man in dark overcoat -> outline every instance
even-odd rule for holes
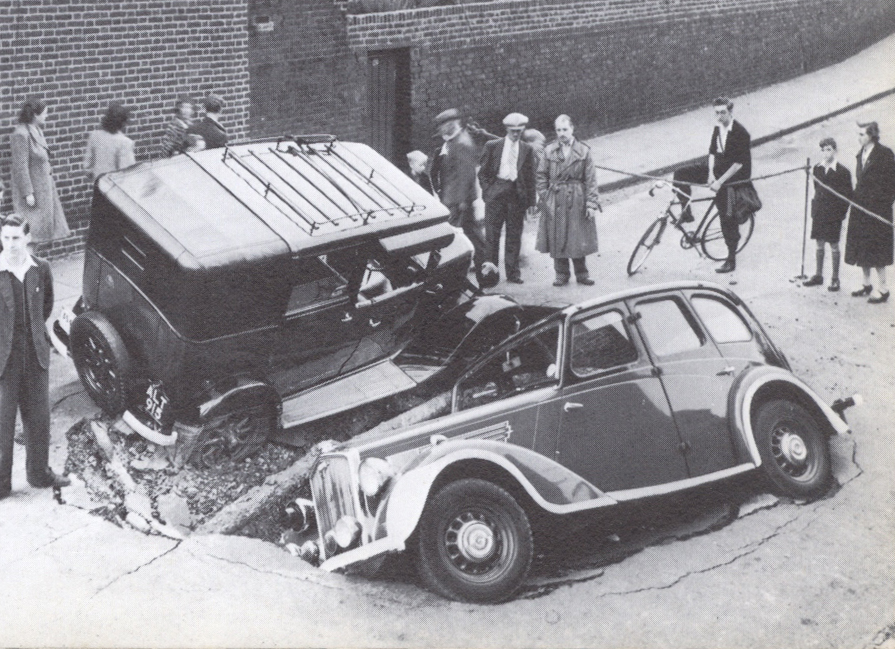
[[[14,445],[14,435],[17,410],[21,412],[26,442],[26,470],[28,482],[38,488],[67,486],[71,481],[53,473],[48,466],[50,427],[49,388],[48,373],[51,352],[44,325],[53,308],[53,281],[49,263],[42,259],[36,259],[29,254],[27,247],[30,242],[30,225],[17,215],[9,215],[0,222],[0,239],[3,249],[0,253],[0,500],[10,495]]]
[[[510,113],[503,121],[507,133],[506,137],[489,141],[485,144],[480,161],[479,179],[485,204],[485,220],[487,251],[486,260],[498,267],[501,232],[506,223],[504,251],[504,260],[507,282],[522,284],[519,262],[522,235],[526,212],[535,202],[536,155],[533,148],[520,139],[529,119],[520,113]]]
[[[474,253],[473,261],[476,274],[481,287],[482,283],[482,266],[486,260],[486,244],[474,215],[473,203],[476,198],[476,168],[478,160],[478,150],[470,135],[461,123],[461,117],[458,109],[448,109],[439,114],[435,119],[441,143],[432,156],[431,178],[439,199],[450,210],[449,223],[453,226],[461,229],[473,245]]]
[[[564,286],[570,279],[569,261],[571,260],[578,284],[594,285],[586,265],[586,255],[597,252],[598,246],[595,217],[599,207],[599,196],[595,169],[589,146],[574,137],[574,126],[569,115],[560,115],[555,121],[557,140],[546,147],[538,169],[536,184],[541,214],[536,245],[536,251],[550,254],[554,261],[555,280],[553,286]]]
[[[863,268],[863,286],[851,293],[854,297],[869,296],[868,301],[872,303],[884,303],[889,297],[885,267],[893,264],[893,203],[895,199],[895,157],[892,150],[879,143],[880,132],[877,122],[859,124],[859,139],[861,150],[857,156],[855,185],[853,201],[868,211],[851,206],[846,242],[845,263]],[[878,283],[875,289],[871,284],[870,268],[876,269]]]

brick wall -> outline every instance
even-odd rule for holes
[[[250,129],[253,137],[303,133],[333,133],[346,140],[366,140],[365,107],[366,96],[363,64],[348,46],[344,12],[340,4],[331,0],[249,0],[249,60],[252,96]]]
[[[588,0],[584,1],[500,0],[494,2],[375,14],[348,16],[349,43],[358,53],[394,47],[411,47],[413,134],[414,146],[426,146],[430,140],[432,116],[449,106],[459,106],[489,130],[499,132],[501,117],[513,109],[526,113],[537,128],[549,129],[556,114],[571,113],[586,134],[595,134],[700,105],[715,94],[735,94],[798,75],[841,60],[895,31],[895,4],[890,0]]]
[[[110,101],[121,101],[135,112],[127,134],[135,140],[137,160],[144,160],[156,152],[175,99],[180,93],[200,97],[211,91],[221,94],[227,103],[222,118],[232,138],[244,138],[248,130],[249,102],[246,0],[131,0],[127,2],[72,0],[5,0],[0,3],[0,111],[4,123],[0,131],[0,176],[9,189],[9,133],[16,120],[22,100],[31,95],[41,96],[50,110],[45,132],[51,150],[57,187],[74,237],[54,244],[41,252],[55,257],[80,247],[87,224],[90,186],[79,165],[88,133],[98,126],[99,119]],[[6,191],[2,211],[11,210],[11,191]]]

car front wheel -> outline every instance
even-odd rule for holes
[[[420,524],[417,560],[419,573],[426,586],[443,596],[456,600],[493,603],[508,599],[520,588],[528,572],[533,554],[533,539],[530,525],[525,512],[508,492],[493,483],[478,479],[464,479],[449,484],[440,490],[426,506]]]
[[[757,414],[755,431],[764,473],[776,491],[795,498],[806,499],[818,498],[826,493],[832,481],[832,471],[827,442],[817,422],[805,408],[798,404],[787,400],[775,400],[762,405]]]
[[[211,418],[203,425],[197,446],[190,456],[193,463],[201,467],[212,469],[220,469],[228,461],[239,462],[259,451],[276,429],[277,415],[273,409],[263,404],[251,408],[229,411]]]
[[[113,416],[120,414],[127,406],[127,392],[129,388],[131,360],[120,334],[106,317],[96,311],[87,311],[76,317],[72,323],[70,333],[70,347],[72,358],[80,378],[92,400],[106,413]]]

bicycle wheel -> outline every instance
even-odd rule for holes
[[[651,224],[640,239],[629,260],[627,266],[627,271],[629,275],[633,275],[641,267],[652,250],[659,242],[667,222],[664,218],[659,218]]]
[[[709,258],[715,261],[723,261],[727,259],[728,252],[721,228],[719,211],[713,207],[713,213],[708,217],[708,221],[703,231],[700,243],[703,253]],[[747,220],[739,226],[740,239],[737,248],[737,253],[744,249],[751,237],[754,229],[754,214],[750,214]]]

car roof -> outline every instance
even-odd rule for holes
[[[689,280],[681,280],[631,288],[605,295],[565,307],[562,312],[568,316],[583,310],[618,301],[638,297],[642,297],[669,291],[691,289],[702,289],[722,293],[738,304],[742,301],[730,290],[713,282]]]
[[[143,163],[99,177],[96,187],[123,216],[145,232],[184,267],[207,268],[279,256],[304,256],[339,248],[358,238],[378,239],[429,226],[447,220],[448,208],[366,144],[337,141],[333,136],[274,138]]]

